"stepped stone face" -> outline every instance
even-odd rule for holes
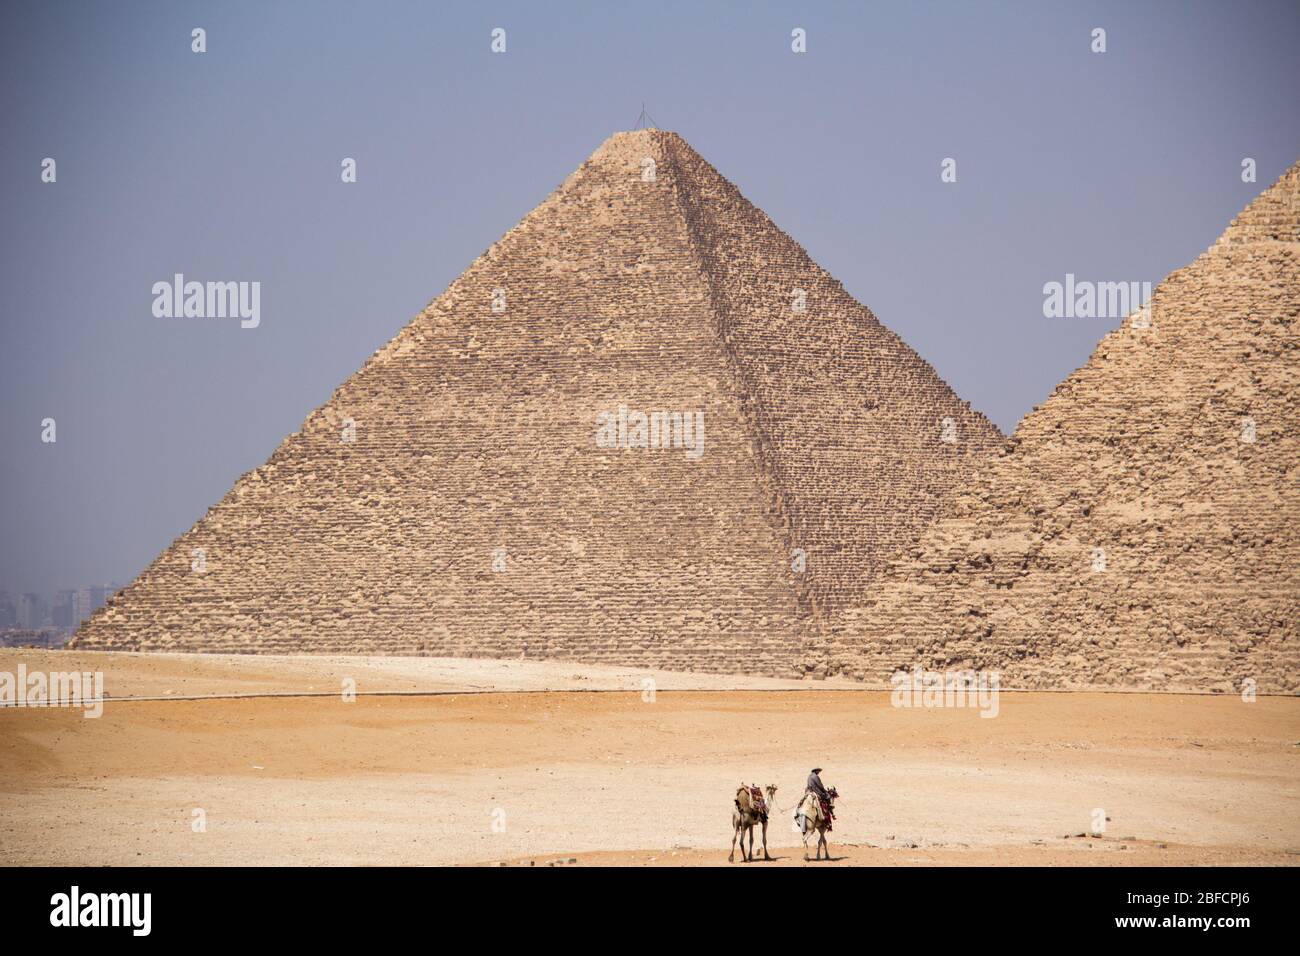
[[[1111,687],[1296,693],[1300,688],[1300,439],[1300,170],[1299,163],[1245,209],[1211,249],[1157,287],[1149,315],[1136,314],[1102,341],[1088,362],[1021,423],[1005,453],[994,458],[953,499],[951,511],[892,563],[876,596],[838,623],[829,653],[811,655],[825,669],[883,681],[897,668],[999,670],[1004,687]]]
[[[80,630],[74,644],[85,648],[249,652],[338,652],[565,658],[654,667],[785,674],[821,643],[819,622],[863,601],[888,555],[914,542],[962,477],[1002,446],[1002,435],[674,133],[649,130],[617,134],[374,356],[274,452]],[[671,447],[638,447],[637,415],[675,412],[646,442]]]

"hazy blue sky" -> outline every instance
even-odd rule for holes
[[[611,132],[634,126],[643,99],[660,127],[677,131],[931,363],[957,391],[1007,430],[1085,358],[1114,320],[1044,319],[1042,285],[1072,272],[1084,279],[1157,281],[1207,248],[1241,206],[1300,156],[1300,3],[1280,2],[726,4],[181,3],[5,3],[0,19],[0,198],[4,300],[0,352],[0,589],[42,591],[134,576],[432,298],[557,185]],[[262,326],[153,318],[151,285],[172,275],[262,282]],[[340,159],[358,158],[359,183],[340,184]],[[942,158],[958,159],[958,183],[940,183]],[[1240,181],[1242,157],[1258,161],[1258,184]],[[207,29],[208,53],[191,53],[190,30]],[[808,53],[790,52],[791,28],[807,30]],[[57,159],[57,184],[40,182],[42,158]],[[507,29],[507,53],[491,54],[489,32]],[[57,444],[40,442],[44,417],[58,420]],[[1107,29],[1107,53],[1090,52],[1092,28]]]

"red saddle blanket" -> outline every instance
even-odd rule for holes
[[[751,799],[751,807],[754,812],[761,813],[766,813],[767,809],[761,788],[754,786],[749,787]]]
[[[824,819],[827,821],[826,828],[828,832],[832,831],[834,816],[830,804],[826,800],[819,798],[819,801]]]

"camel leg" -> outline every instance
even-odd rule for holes
[[[740,824],[733,820],[733,841],[731,847],[731,851],[728,858],[729,862],[734,862],[734,854],[737,837],[740,832]],[[743,838],[742,840],[741,847],[743,856]]]
[[[752,862],[754,858],[753,848],[754,838],[754,824],[752,823],[748,827],[749,843],[749,850],[748,861]]]
[[[765,818],[762,823],[762,843],[765,861],[771,861],[766,842],[766,835],[768,826],[768,822]]]

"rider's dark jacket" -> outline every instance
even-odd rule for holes
[[[823,785],[818,774],[814,772],[809,775],[806,785],[806,789],[816,794],[821,800],[828,801],[829,795],[826,789]]]

